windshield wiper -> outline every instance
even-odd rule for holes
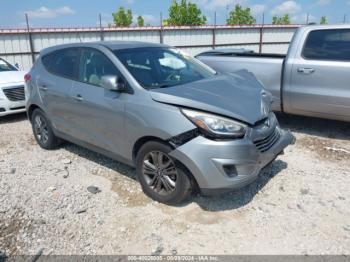
[[[157,88],[166,88],[175,86],[176,85],[165,84],[161,84],[161,85],[154,87]]]

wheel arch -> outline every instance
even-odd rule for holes
[[[33,104],[31,105],[30,105],[27,111],[28,118],[31,123],[32,119],[32,115],[35,109],[41,109],[42,111],[41,107],[37,106],[39,105]]]
[[[154,141],[158,142],[163,143],[169,146],[173,149],[175,149],[174,145],[172,145],[169,141],[162,139],[158,137],[152,136],[146,136],[137,140],[134,145],[132,153],[132,160],[135,166],[136,164],[135,162],[137,154],[143,145],[147,143],[147,142]],[[199,187],[198,183],[196,179],[192,173],[183,163],[176,159],[175,158],[175,162],[183,168],[190,177],[190,178],[193,188],[194,191],[199,192]]]
[[[152,136],[146,136],[138,139],[135,143],[133,147],[132,154],[132,160],[134,164],[136,159],[137,154],[143,145],[151,141],[155,141],[166,144],[172,147],[170,143],[169,142],[158,137]]]

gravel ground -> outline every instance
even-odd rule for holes
[[[350,254],[350,124],[291,116],[279,116],[282,126],[291,129],[297,137],[297,144],[291,147],[261,174],[260,178],[250,186],[236,192],[209,198],[197,196],[181,207],[170,207],[152,201],[144,196],[136,179],[135,171],[124,165],[87,150],[68,143],[58,150],[46,151],[39,148],[33,137],[30,126],[24,115],[0,118],[0,254],[36,254],[41,251],[46,254],[213,254]],[[102,191],[94,194],[86,190],[90,186],[97,186]]]

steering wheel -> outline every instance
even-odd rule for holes
[[[179,75],[178,72],[174,71],[176,72],[173,72],[169,75],[166,77],[165,81],[170,82],[179,81],[181,80]]]

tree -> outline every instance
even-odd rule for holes
[[[206,17],[202,14],[201,10],[198,8],[196,4],[189,2],[186,1],[188,0],[183,0],[179,3],[178,4],[177,0],[173,0],[172,4],[169,8],[169,18],[164,20],[164,25],[185,26],[195,26],[204,25],[207,21]]]
[[[256,23],[256,19],[251,15],[251,9],[249,8],[242,8],[242,6],[238,4],[234,7],[236,8],[229,13],[229,17],[227,20],[227,24],[230,25],[251,25]]]
[[[125,9],[122,7],[120,7],[118,11],[116,13],[112,13],[113,19],[116,26],[125,27],[127,27],[131,25],[132,23],[132,18],[133,18],[131,9],[128,9],[126,12]]]
[[[326,16],[322,16],[320,20],[320,24],[328,24],[328,21]]]
[[[286,14],[281,17],[275,16],[277,15],[273,16],[272,20],[272,24],[277,25],[286,25],[290,24],[290,19],[289,14]]]
[[[144,20],[142,16],[138,16],[137,19],[137,23],[139,27],[143,27],[144,25]]]

